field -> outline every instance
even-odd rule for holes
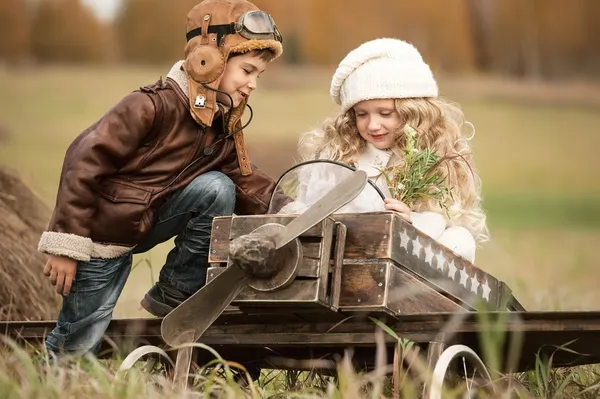
[[[509,284],[527,309],[595,309],[600,298],[596,285],[599,278],[597,247],[600,237],[600,185],[597,181],[600,167],[594,156],[599,143],[600,103],[599,86],[583,82],[548,84],[505,81],[495,77],[442,77],[439,82],[444,96],[460,103],[468,118],[476,126],[476,135],[472,143],[477,166],[484,183],[484,205],[489,217],[491,240],[480,249],[475,263]],[[126,67],[101,69],[56,67],[44,69],[0,70],[0,164],[16,169],[50,207],[53,203],[64,151],[74,137],[132,89],[156,80],[168,70]],[[330,70],[288,70],[278,69],[260,79],[261,88],[251,99],[256,118],[246,132],[251,159],[274,178],[294,163],[296,142],[300,133],[316,127],[323,118],[337,110],[328,97]],[[28,354],[17,351],[11,356],[0,356],[0,368],[6,377],[0,378],[0,390],[15,397],[101,396],[106,397],[176,397],[156,391],[146,380],[128,379],[124,384],[95,364],[47,375],[40,383]],[[572,372],[561,370],[550,373],[545,365],[529,375],[516,376],[534,397],[551,397],[552,393],[581,392],[586,385],[590,396],[598,381],[597,368],[578,368]],[[149,316],[139,307],[139,301],[154,281],[171,243],[167,243],[135,258],[136,266],[115,311],[115,317]],[[254,397],[264,397],[293,388],[294,374],[274,377],[264,376]],[[328,397],[350,397],[361,377],[350,374],[338,391],[328,391]],[[231,390],[234,384],[221,382],[222,389]]]
[[[497,78],[440,78],[441,93],[447,98],[460,103],[468,118],[476,126],[476,135],[472,142],[476,163],[484,184],[484,206],[487,211],[491,230],[491,240],[480,249],[475,264],[507,282],[528,309],[593,309],[600,298],[596,286],[600,273],[596,248],[600,235],[600,184],[598,180],[600,165],[594,158],[600,139],[597,128],[600,124],[598,87],[591,85],[545,85],[533,83],[506,82]],[[15,168],[50,206],[54,202],[56,186],[65,149],[74,137],[129,91],[165,75],[165,70],[134,68],[81,69],[60,67],[36,70],[0,71],[0,164]],[[328,95],[329,70],[288,70],[278,69],[261,77],[261,87],[250,101],[256,114],[247,132],[251,160],[276,178],[294,162],[296,142],[300,133],[316,127],[323,118],[337,110]],[[169,248],[168,243],[136,258],[137,265],[114,312],[116,317],[145,316],[139,305],[139,299],[151,285]]]

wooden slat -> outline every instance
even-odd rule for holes
[[[382,264],[372,263],[366,263],[364,264],[344,264],[342,268],[341,287],[339,306],[340,310],[347,308],[363,308],[367,310],[370,308],[380,308],[384,303],[386,267]]]
[[[372,359],[375,342],[373,322],[365,318],[353,318],[340,323],[344,315],[333,312],[327,312],[333,319],[309,322],[311,313],[306,313],[306,320],[302,321],[287,316],[297,311],[283,308],[279,316],[271,314],[224,314],[205,332],[200,341],[215,347],[225,359],[231,360],[233,355],[247,353],[252,349],[266,346],[279,353],[292,355],[294,348],[301,348],[302,352],[317,356],[321,353],[329,353],[336,348],[342,350],[349,345],[356,347],[355,358],[361,345],[367,348],[365,359]],[[600,312],[546,311],[542,312],[488,312],[485,319],[505,321],[499,324],[482,324],[480,314],[468,313],[462,322],[446,332],[455,335],[450,344],[461,343],[480,351],[479,341],[482,331],[489,330],[523,334],[523,345],[517,371],[534,366],[539,349],[544,348],[545,353],[554,352],[553,363],[558,367],[600,363],[600,347],[596,345],[600,338]],[[425,344],[434,340],[438,333],[444,330],[456,316],[455,314],[419,314],[398,317],[397,320],[389,319],[385,323],[400,336]],[[141,319],[112,319],[105,334],[119,345],[131,343],[160,345],[160,318],[145,318]],[[0,332],[9,337],[43,345],[44,338],[55,325],[56,321],[32,321],[28,322],[0,322]],[[584,356],[568,351],[556,351],[556,346],[571,342],[569,349],[590,356]],[[393,337],[386,336],[386,341],[393,343]]]
[[[231,222],[231,217],[217,217],[213,219],[211,234],[211,239],[209,249],[209,254],[208,259],[209,263],[226,263],[228,258],[229,239]]]
[[[331,301],[328,291],[329,287],[329,275],[330,262],[332,253],[334,229],[335,224],[332,219],[329,218],[324,220],[322,224],[323,234],[321,244],[321,250],[319,254],[320,262],[319,260],[318,279],[318,299],[320,303],[327,303]]]
[[[293,215],[247,215],[243,216],[236,216],[231,219],[230,235],[229,239],[233,239],[242,235],[247,234],[259,227],[267,223],[276,223],[286,225],[297,217]],[[326,222],[324,221],[319,223],[305,232],[299,237],[322,237],[326,229]],[[332,219],[326,219],[328,223],[332,223]]]
[[[298,277],[313,278],[317,278],[319,275],[319,269],[321,261],[319,259],[309,258],[304,257],[298,268]],[[210,276],[210,272],[214,270],[219,270],[226,267],[229,263],[220,263],[218,264],[212,264],[208,269],[207,278],[207,282],[213,279],[215,276]]]
[[[332,269],[330,289],[331,291],[330,308],[334,311],[338,312],[341,292],[342,276],[343,260],[347,230],[346,226],[340,222],[336,222],[336,240],[334,260]]]
[[[249,287],[244,288],[236,298],[232,301],[232,305],[236,306],[240,306],[246,303],[251,303],[258,305],[277,304],[281,306],[285,306],[291,304],[320,303],[319,296],[320,283],[319,279],[296,279],[290,286],[276,291],[266,292],[257,291]],[[215,278],[226,268],[209,268],[209,281]]]
[[[229,242],[229,224],[225,223],[221,219],[218,224],[213,223],[213,229],[209,251],[209,262],[215,266],[225,266],[228,260]],[[315,242],[312,238],[304,237],[300,238],[303,249],[304,260],[300,270],[300,275],[304,276],[317,277],[320,260],[321,248],[321,242]]]
[[[376,213],[344,214],[335,215],[335,220],[345,224],[347,228],[347,232],[346,245],[344,257],[347,259],[385,259],[389,258],[391,253],[390,242],[392,213],[384,212]]]
[[[316,259],[320,259],[321,249],[321,241],[317,242],[310,240],[310,241],[303,238],[300,239],[300,240],[302,244],[304,257]]]
[[[387,265],[388,271],[386,286],[386,299],[385,304],[392,314],[399,315],[431,313],[444,312],[456,312],[465,310],[461,306],[442,295],[430,286],[425,284],[398,267],[390,261]]]

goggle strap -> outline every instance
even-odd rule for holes
[[[235,28],[235,23],[230,24],[214,25],[210,25],[208,28],[208,34],[212,34],[217,33],[217,44],[219,47],[224,36],[228,34],[232,34],[236,33]],[[192,39],[202,34],[202,28],[198,27],[186,33],[186,38],[188,42]]]

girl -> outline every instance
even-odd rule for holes
[[[398,212],[417,228],[473,263],[477,244],[487,240],[486,217],[480,206],[480,181],[472,162],[472,156],[467,139],[462,136],[463,114],[457,107],[438,98],[438,88],[430,68],[423,60],[417,49],[407,42],[395,39],[377,39],[363,44],[348,54],[340,63],[333,77],[330,92],[333,99],[341,108],[339,115],[324,121],[322,128],[306,133],[301,137],[299,152],[303,161],[314,159],[327,159],[340,162],[365,171],[386,197],[385,203],[374,189],[366,189],[358,198],[337,212],[357,212],[389,210]],[[435,200],[418,200],[410,208],[404,203],[392,197],[383,170],[402,165],[406,158],[402,149],[411,130],[415,132],[421,149],[427,146],[435,149],[436,153],[448,158],[434,169],[442,175],[452,194],[444,200],[443,207]],[[316,168],[311,165],[301,170],[297,201],[282,208],[281,213],[299,212],[322,196],[341,179],[326,164]]]

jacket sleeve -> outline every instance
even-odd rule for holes
[[[132,153],[138,149],[141,143],[151,130],[155,115],[155,108],[152,99],[145,93],[136,91],[125,97],[105,114],[98,122],[80,134],[67,150],[62,170],[54,212],[47,231],[42,234],[38,247],[41,252],[61,256],[65,256],[78,260],[89,260],[92,249],[92,242],[90,236],[99,193],[99,186],[103,177],[113,174],[121,168]]]
[[[267,213],[271,196],[275,188],[275,182],[267,175],[252,163],[252,174],[244,176],[240,171],[236,152],[232,151],[225,160],[220,170],[229,177],[236,186],[236,200],[235,213],[241,215],[263,214]],[[292,200],[289,197],[285,196],[279,188],[273,196],[273,200],[276,204],[275,208],[278,209]]]

